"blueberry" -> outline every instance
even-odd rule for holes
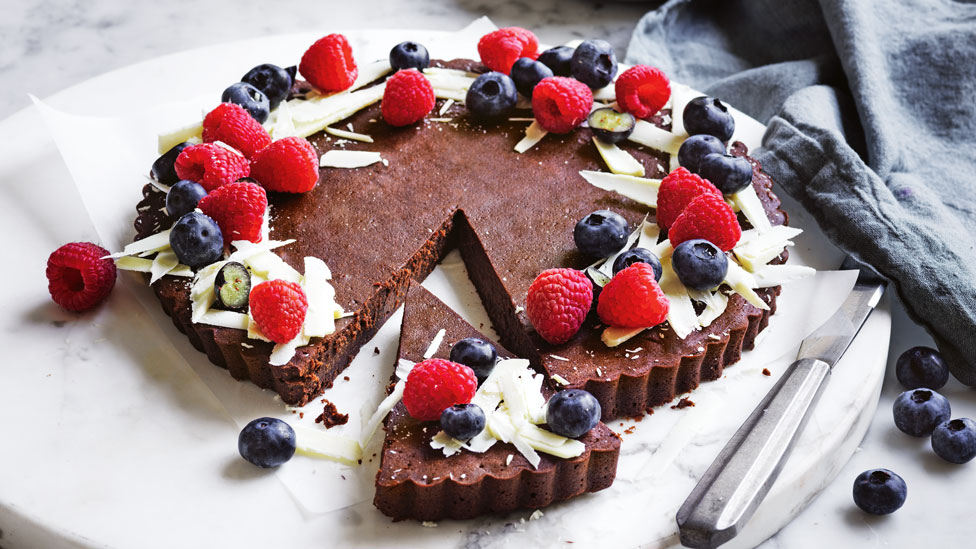
[[[533,89],[542,79],[554,76],[554,74],[550,68],[544,64],[538,61],[523,57],[518,59],[511,68],[510,75],[514,82],[519,93],[528,98],[531,98]]]
[[[238,82],[225,89],[221,97],[221,102],[228,102],[236,104],[247,110],[256,121],[263,124],[267,119],[270,113],[270,102],[268,97],[261,91],[253,85],[243,82]]]
[[[694,173],[698,173],[702,159],[707,155],[712,153],[725,154],[726,148],[724,144],[717,138],[711,135],[703,134],[689,136],[681,145],[678,152],[678,158],[679,164]]]
[[[735,122],[727,106],[718,99],[706,96],[702,96],[691,100],[686,106],[682,115],[685,128],[689,135],[707,134],[714,136],[725,143],[732,137],[735,127]]]
[[[430,60],[428,50],[422,45],[415,42],[405,41],[392,48],[389,55],[389,62],[394,71],[412,68],[422,71],[429,66]]]
[[[877,515],[884,515],[892,513],[902,507],[907,496],[907,487],[903,479],[898,475],[887,469],[875,469],[863,472],[855,479],[853,490],[853,498],[857,506],[866,512]]]
[[[576,49],[571,59],[571,73],[573,77],[593,89],[602,88],[610,84],[617,72],[617,62],[613,48],[609,43],[603,40],[588,40],[581,43]]]
[[[469,440],[483,431],[486,424],[486,416],[483,410],[477,404],[457,404],[445,409],[442,413],[440,420],[441,427],[447,435],[459,440]]]
[[[571,62],[576,49],[568,46],[559,46],[544,51],[539,56],[537,60],[550,68],[555,76],[569,77],[571,74]]]
[[[916,346],[906,351],[900,355],[896,363],[896,377],[905,388],[912,389],[923,387],[938,389],[944,386],[948,380],[949,371],[940,353],[934,349],[922,346]]]
[[[937,426],[950,418],[950,406],[948,400],[938,393],[926,388],[921,388],[902,392],[895,400],[893,407],[894,420],[898,429],[912,436],[921,437],[930,435]]]
[[[233,261],[228,261],[219,269],[214,282],[214,292],[216,300],[216,304],[228,310],[244,312],[248,307],[251,284],[250,273],[246,265]]]
[[[450,354],[450,361],[468,366],[473,369],[480,382],[485,380],[492,371],[497,360],[497,352],[494,346],[490,343],[481,339],[471,337],[460,340],[452,347]]]
[[[655,255],[645,248],[634,248],[619,255],[615,260],[613,264],[613,273],[614,275],[626,268],[636,263],[645,263],[650,265],[654,271],[655,279],[659,281],[662,274],[662,266],[659,259]]]
[[[220,260],[223,254],[223,236],[217,223],[209,217],[199,212],[191,212],[184,215],[174,224],[169,237],[171,247],[180,262],[193,268],[202,267]]]
[[[240,433],[238,441],[238,448],[241,456],[249,462],[259,467],[266,468],[275,467],[289,461],[295,453],[296,447],[296,439],[294,430],[286,423],[278,419],[267,417],[262,417],[252,421],[245,426]]]
[[[546,422],[551,430],[555,433],[570,438],[577,438],[585,434],[599,422],[601,414],[600,404],[592,394],[584,390],[576,389],[568,389],[556,393],[549,399],[546,414]]]
[[[488,72],[477,77],[468,90],[465,103],[470,112],[479,118],[487,119],[500,117],[509,113],[514,107],[517,101],[517,90],[514,82],[511,77],[499,72]]]
[[[725,154],[711,153],[706,155],[701,159],[698,172],[701,177],[711,182],[725,195],[733,194],[751,185],[753,173],[752,166],[746,158]]]
[[[274,110],[282,101],[286,99],[293,83],[293,77],[287,70],[272,64],[262,64],[253,68],[242,77],[241,81],[251,85],[264,94],[269,102],[269,110]]]
[[[608,257],[621,249],[626,243],[629,231],[627,221],[620,215],[608,210],[600,210],[588,214],[576,224],[573,235],[576,246],[584,255],[596,258]]]
[[[679,279],[686,287],[697,290],[708,290],[716,287],[722,283],[728,271],[728,259],[725,253],[714,244],[709,241],[701,239],[696,239],[683,242],[674,249],[672,256],[672,266]]]
[[[151,168],[151,174],[154,179],[160,183],[167,185],[172,185],[178,182],[180,179],[176,173],[174,165],[177,158],[183,149],[191,145],[187,141],[174,146],[154,161]]]
[[[600,108],[591,112],[587,119],[587,123],[594,135],[603,141],[608,143],[615,144],[626,140],[631,134],[636,126],[636,119],[631,113],[621,113],[612,108]]]
[[[166,209],[168,214],[173,217],[180,217],[194,210],[199,202],[207,193],[205,189],[199,184],[195,182],[187,180],[181,180],[171,187],[166,198]]]
[[[965,463],[976,457],[976,422],[968,418],[960,418],[946,421],[937,426],[932,433],[931,444],[934,452],[943,459],[952,463],[959,464]]]

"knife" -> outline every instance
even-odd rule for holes
[[[696,549],[709,549],[717,547],[735,537],[748,521],[768,492],[784,465],[791,449],[825,385],[832,368],[843,355],[884,293],[886,282],[868,268],[863,268],[848,257],[841,269],[856,268],[860,273],[852,291],[835,314],[801,343],[797,358],[727,443],[678,511],[676,518],[682,545]]]

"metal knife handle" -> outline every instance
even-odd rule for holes
[[[750,518],[773,484],[823,387],[831,368],[823,361],[806,358],[793,363],[722,450],[677,513],[681,543],[687,547],[701,549],[717,547],[733,538]]]

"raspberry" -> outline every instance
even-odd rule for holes
[[[593,105],[592,91],[584,84],[574,79],[565,77],[548,77],[539,82],[533,90],[532,99],[532,107],[534,116],[541,126],[548,131],[556,133],[567,133],[576,127],[585,120]]]
[[[670,96],[670,84],[668,79],[660,69],[645,65],[635,65],[622,73],[616,81],[615,88],[617,103],[623,110],[632,114],[636,117],[643,119],[655,114],[664,107]]]
[[[271,144],[271,138],[267,131],[244,108],[232,103],[222,103],[206,115],[203,124],[203,141],[208,142],[221,141],[240,151],[250,160],[256,152]]]
[[[241,154],[226,147],[213,143],[205,143],[188,147],[181,152],[175,163],[175,169],[179,178],[196,182],[202,185],[206,191],[210,192],[224,184],[232,182],[249,175],[250,170],[248,159]]]
[[[433,109],[435,102],[435,95],[431,84],[427,78],[416,69],[399,70],[387,80],[381,107],[384,120],[392,126],[405,126],[420,121]]]
[[[46,276],[49,282],[48,288],[53,300],[64,309],[78,312],[90,309],[106,298],[114,286],[117,271],[115,264],[111,259],[101,259],[111,253],[93,243],[73,242],[62,246],[49,256],[46,269]]]
[[[425,360],[415,365],[407,377],[403,397],[403,402],[410,416],[420,421],[435,421],[440,419],[443,410],[457,404],[465,404],[470,403],[476,392],[478,384],[476,375],[470,367],[442,359],[435,358]]]
[[[741,236],[741,228],[733,209],[721,197],[710,194],[705,194],[694,199],[677,218],[671,227],[668,234],[672,246],[676,247],[683,242],[695,239],[704,239],[710,241],[724,251],[729,251],[735,246]]]
[[[644,263],[636,263],[618,273],[603,287],[598,301],[597,312],[602,322],[612,326],[628,328],[639,328],[656,326],[665,320],[669,309],[669,301],[655,279],[654,271],[651,265]]]
[[[250,313],[263,335],[277,343],[286,343],[295,338],[301,331],[308,307],[308,303],[304,290],[296,283],[279,279],[275,279],[257,284],[249,294]]]
[[[261,186],[250,182],[242,181],[224,185],[203,197],[197,206],[205,214],[218,223],[226,245],[236,240],[247,240],[253,242],[260,242],[262,238],[261,231],[263,219],[268,203],[266,192]]]
[[[353,84],[358,75],[358,68],[352,54],[352,49],[346,37],[340,34],[330,34],[316,41],[303,55],[299,66],[299,70],[309,83],[323,91],[333,92],[345,90]]]
[[[311,190],[318,181],[318,156],[314,148],[306,139],[298,137],[288,137],[276,141],[255,155],[251,165],[251,175],[267,190],[277,192],[302,193]]]
[[[527,296],[526,313],[539,335],[548,342],[555,345],[564,343],[577,333],[591,307],[593,296],[592,283],[582,271],[565,268],[545,270],[530,285]]]
[[[485,35],[480,39],[477,47],[482,63],[494,71],[508,74],[516,60],[525,57],[535,60],[538,56],[538,41],[535,35],[529,30],[518,27],[507,27],[492,32]]]
[[[690,202],[701,194],[712,194],[721,198],[721,192],[713,185],[699,176],[690,172],[685,167],[678,167],[662,180],[658,193],[656,213],[657,223],[662,229],[667,230]]]

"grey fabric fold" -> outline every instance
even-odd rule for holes
[[[627,62],[658,66],[673,78],[722,99],[769,125],[757,157],[779,185],[806,207],[836,245],[890,279],[911,316],[931,333],[958,380],[976,386],[976,4],[946,0],[761,0],[672,0],[640,19],[628,49]]]

